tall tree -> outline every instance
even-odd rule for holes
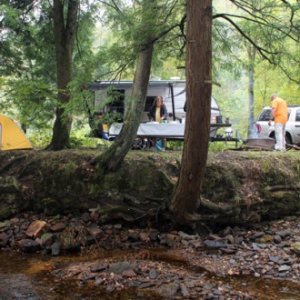
[[[248,121],[248,138],[254,137],[255,135],[255,126],[254,109],[255,99],[254,94],[255,74],[255,63],[256,49],[251,45],[249,45],[247,50],[248,56],[248,69],[247,67],[248,75],[248,104],[249,108]]]
[[[71,115],[66,111],[65,106],[70,100],[70,94],[68,86],[72,78],[72,57],[74,48],[74,44],[78,22],[78,16],[79,0],[67,0],[69,1],[53,0],[53,7],[54,38],[56,54],[57,77],[58,99],[58,105],[56,111],[56,118],[53,129],[53,133],[51,142],[48,148],[55,150],[60,150],[69,146],[69,138],[72,121]]]
[[[211,46],[212,14],[212,0],[187,0],[187,45],[186,68],[187,92],[187,113],[185,131],[185,138],[179,180],[170,207],[175,216],[178,221],[183,223],[191,221],[197,217],[195,213],[199,205],[200,193],[206,165],[208,150],[210,123],[210,114],[212,85],[211,70],[212,53]]]
[[[106,170],[113,171],[117,169],[130,149],[136,135],[140,123],[141,115],[144,110],[148,84],[151,70],[151,66],[154,44],[163,37],[179,25],[178,21],[172,24],[168,24],[168,20],[176,6],[178,1],[167,1],[167,4],[157,0],[145,0],[134,3],[134,9],[140,9],[140,18],[138,18],[138,27],[132,29],[133,23],[129,22],[131,31],[134,29],[133,38],[134,36],[134,48],[136,51],[136,62],[132,93],[130,98],[126,104],[126,112],[122,129],[119,135],[113,144],[108,150],[97,157],[96,161]]]

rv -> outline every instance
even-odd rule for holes
[[[141,124],[137,135],[140,136],[152,135],[157,136],[156,131],[139,133],[141,128],[150,128],[155,129],[154,126],[149,126],[149,112],[155,98],[158,95],[162,96],[168,112],[168,123],[173,124],[181,124],[183,125],[172,126],[172,132],[166,131],[165,136],[175,138],[183,138],[184,134],[184,125],[186,113],[184,109],[186,101],[186,82],[183,80],[158,80],[154,81],[149,81],[145,106],[144,110],[141,116]],[[133,81],[102,81],[100,82],[94,82],[90,87],[95,93],[95,106],[103,114],[108,113],[112,113],[116,115],[116,122],[110,128],[109,134],[113,137],[118,134],[122,126],[123,116],[126,109],[126,99],[131,96],[133,84]],[[222,119],[219,107],[215,99],[212,96],[211,103],[211,127],[210,136],[214,137],[219,127],[222,127]],[[165,134],[161,130],[162,126],[159,129],[161,135]],[[148,124],[147,126],[143,124]]]

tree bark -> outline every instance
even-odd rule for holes
[[[68,85],[72,78],[72,57],[74,45],[75,35],[77,27],[77,19],[80,0],[67,0],[67,14],[65,18],[64,12],[66,4],[62,1],[58,0],[53,0],[53,7],[54,36],[56,53],[57,77],[58,103],[56,113],[56,118],[53,129],[52,139],[48,149],[59,150],[69,147],[69,138],[72,122],[72,116],[66,111],[65,106],[70,100],[70,94],[68,89]]]
[[[186,63],[187,95],[188,107],[186,120],[185,133],[185,137],[182,160],[182,164],[178,183],[170,207],[175,217],[179,222],[186,223],[193,220],[197,209],[199,205],[201,186],[203,181],[207,158],[208,150],[210,119],[211,93],[211,58],[212,54],[211,43],[212,11],[212,0],[187,0],[187,52]]]
[[[115,171],[120,165],[131,148],[132,143],[136,135],[140,121],[141,115],[144,110],[148,84],[150,75],[153,49],[153,44],[150,44],[147,49],[141,51],[138,55],[131,98],[128,99],[126,112],[122,129],[112,146],[105,152],[96,159],[97,163],[103,168],[110,171]]]
[[[250,45],[247,50],[248,54],[249,65],[248,68],[248,91],[249,99],[248,103],[249,107],[248,126],[248,138],[252,138],[256,136],[255,129],[254,108],[254,91],[255,77],[254,79],[255,73],[255,68],[254,64],[255,64],[256,49],[252,46]]]

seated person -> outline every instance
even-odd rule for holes
[[[151,121],[155,121],[160,123],[163,120],[167,120],[167,117],[168,115],[166,107],[163,102],[163,97],[161,96],[157,96],[154,101],[149,113],[149,116]],[[157,150],[160,151],[165,151],[166,139],[167,138],[163,138],[159,139],[153,138],[153,144],[155,144]]]
[[[152,107],[150,108],[149,115],[151,121],[154,121],[159,122],[162,120],[166,120],[167,118],[167,111],[166,107],[163,102],[163,97],[161,96],[157,96],[154,100]]]

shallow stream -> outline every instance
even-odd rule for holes
[[[162,299],[161,297],[146,293],[139,290],[130,290],[126,292],[116,292],[110,293],[101,288],[86,284],[81,286],[76,280],[63,280],[50,274],[56,267],[73,262],[87,260],[92,260],[93,258],[78,256],[73,256],[49,257],[35,254],[33,255],[5,252],[0,252],[0,300],[21,299],[28,299],[32,300],[41,299],[108,299]],[[290,282],[290,281],[237,276],[227,277],[220,277],[208,273],[201,268],[196,269],[186,263],[182,262],[185,267],[192,272],[205,273],[206,278],[214,284],[229,284],[234,289],[248,293],[258,299],[266,300],[271,299],[300,300],[300,284]],[[159,258],[175,266],[182,263],[176,259],[172,259],[172,256],[164,255]],[[125,253],[110,253],[106,253],[103,257],[110,255],[124,257]]]

